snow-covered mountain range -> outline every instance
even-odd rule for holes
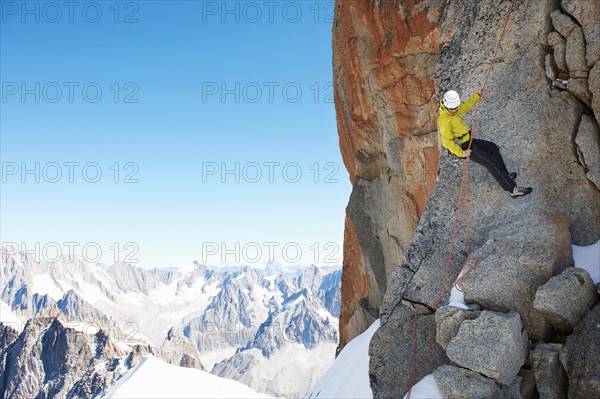
[[[3,251],[0,272],[0,320],[19,331],[23,329],[25,321],[33,317],[59,317],[64,323],[91,334],[101,328],[114,342],[131,346],[137,344],[161,347],[168,335],[188,338],[197,349],[204,367],[217,375],[238,380],[258,391],[277,396],[303,396],[328,365],[333,361],[338,339],[338,318],[340,307],[340,288],[341,270],[340,266],[318,267],[313,265],[302,267],[289,267],[273,262],[256,267],[238,265],[219,267],[195,263],[188,269],[159,269],[147,270],[123,263],[110,265],[92,264],[80,258],[63,257],[57,262],[38,262],[28,254]],[[302,374],[302,379],[291,377]]]

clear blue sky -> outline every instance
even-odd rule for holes
[[[105,263],[128,256],[142,267],[185,266],[196,260],[212,263],[235,263],[236,254],[242,263],[272,254],[281,263],[297,260],[300,248],[300,263],[342,261],[344,213],[351,187],[340,156],[333,101],[331,51],[332,1],[315,2],[265,1],[177,1],[15,2],[1,1],[0,69],[2,86],[0,127],[2,172],[0,234],[2,242],[22,243],[42,257],[52,258],[57,251],[82,253],[84,244],[91,259],[99,247]],[[223,167],[235,171],[222,175]]]

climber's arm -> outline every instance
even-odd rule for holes
[[[458,108],[458,112],[461,114],[464,114],[470,111],[474,105],[478,102],[481,97],[479,93],[475,93],[465,102],[460,104]]]

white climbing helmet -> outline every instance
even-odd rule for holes
[[[460,105],[460,99],[459,95],[456,91],[452,90],[449,90],[444,94],[443,101],[444,106],[451,109],[456,108]]]

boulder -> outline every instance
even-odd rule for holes
[[[565,72],[569,70],[568,69],[566,59],[566,46],[567,42],[561,35],[556,32],[552,32],[548,34],[548,42],[553,48],[554,60],[558,68],[561,72]]]
[[[600,60],[600,2],[593,0],[561,0],[561,4],[564,11],[568,13],[576,19],[578,23],[582,26],[585,37],[586,45],[586,56],[589,66]]]
[[[523,378],[519,375],[517,375],[513,381],[509,386],[505,386],[503,389],[504,398],[511,399],[523,399],[523,396],[521,394],[521,386],[522,388]]]
[[[536,383],[535,376],[533,370],[522,368],[518,374],[521,378],[520,394],[523,399],[538,399],[539,397],[536,387]]]
[[[589,68],[600,61],[600,24],[595,24],[593,27],[584,26],[584,34],[586,42],[586,60]]]
[[[479,318],[472,320],[466,320],[462,323],[457,336],[448,344],[447,353],[449,359],[461,366],[480,373],[504,385],[511,385],[525,361],[528,351],[528,338],[527,333],[524,329],[519,314],[515,312],[502,313],[483,310]]]
[[[557,10],[552,11],[550,15],[554,29],[564,37],[568,37],[572,31],[574,29],[578,27],[577,23],[573,19],[567,15],[563,14],[559,9],[555,9]]]
[[[502,397],[502,390],[494,380],[487,378],[476,372],[462,368],[449,365],[442,365],[433,372],[433,376],[440,390],[443,394],[445,398],[459,398],[482,399],[498,399]]]
[[[467,311],[455,307],[445,306],[439,309],[435,312],[436,330],[436,341],[443,349],[447,349],[448,345],[458,332],[462,322],[467,319],[472,320],[477,318],[481,312]]]
[[[556,67],[553,56],[550,54],[546,54],[545,59],[545,70],[547,78],[553,81],[557,78],[556,71]]]
[[[567,338],[566,343],[560,355],[560,360],[566,371],[569,380],[568,395],[569,399],[595,399],[599,397],[600,389],[600,303],[592,309],[576,327],[571,335]]]
[[[533,304],[534,309],[540,312],[544,317],[557,331],[569,333],[580,321],[589,310],[598,300],[598,295],[596,291],[595,286],[588,272],[583,269],[575,268],[568,268],[561,274],[552,278],[537,290]]]
[[[572,94],[576,97],[587,106],[590,107],[592,104],[592,95],[589,89],[588,80],[587,78],[572,78],[567,81],[566,90]]]
[[[588,68],[585,57],[585,44],[583,32],[582,28],[576,27],[567,38],[565,57],[566,62],[572,78],[588,78]]]
[[[567,399],[567,394],[568,378],[562,365],[559,359],[560,350],[563,348],[563,344],[539,343],[532,352],[533,366],[537,390],[541,398],[556,399]]]
[[[538,213],[528,215],[517,221],[498,227],[483,246],[474,253],[473,257],[481,261],[475,266],[474,262],[468,263],[466,267],[474,270],[459,285],[463,289],[466,302],[479,304],[485,309],[504,311],[512,310],[518,312],[521,316],[530,336],[535,340],[547,337],[550,331],[544,319],[533,307],[533,302],[537,288],[544,284],[551,278],[573,264],[571,242],[566,217],[561,214]]]

